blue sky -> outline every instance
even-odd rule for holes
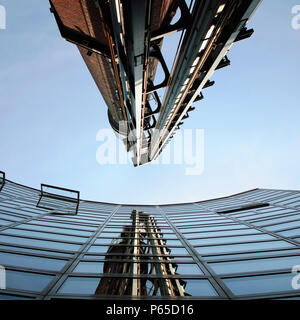
[[[82,198],[108,202],[157,204],[161,203],[186,202],[224,196],[254,188],[300,189],[300,144],[299,71],[300,31],[291,27],[292,7],[300,2],[289,0],[264,0],[248,25],[256,30],[253,37],[235,44],[228,55],[232,65],[216,72],[212,79],[217,82],[213,87],[204,90],[205,99],[195,104],[196,108],[181,128],[190,129],[204,129],[204,172],[200,175],[189,176],[185,174],[186,165],[148,165],[136,168],[131,165],[99,165],[96,160],[96,153],[101,143],[95,139],[99,129],[109,128],[105,104],[76,47],[61,38],[53,17],[49,11],[48,0],[0,0],[0,5],[5,6],[7,15],[7,30],[0,30],[1,47],[0,54],[0,170],[5,171],[9,180],[37,188],[43,183],[79,190]],[[165,42],[165,53],[173,51],[176,35]]]

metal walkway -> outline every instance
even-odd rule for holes
[[[174,0],[67,0],[51,0],[51,11],[55,17],[62,37],[77,45],[108,107],[108,117],[113,129],[124,142],[128,151],[132,152],[134,165],[138,166],[156,159],[166,145],[194,109],[193,103],[203,99],[202,90],[215,84],[210,79],[214,71],[230,64],[227,54],[233,44],[252,35],[253,31],[246,28],[246,24],[262,0],[200,0],[196,1]],[[171,71],[167,66],[161,50],[164,37],[175,32],[182,32]],[[162,81],[157,84],[155,80],[157,68],[160,63],[164,75]],[[164,89],[164,99],[160,99],[158,91]]]

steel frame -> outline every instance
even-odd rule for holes
[[[91,253],[89,250],[102,235],[106,227],[119,229],[124,227],[124,218],[132,222],[129,229],[129,234],[137,233],[138,237],[128,237],[124,247],[134,251],[134,241],[145,243],[142,251],[131,255],[124,253],[122,257],[124,263],[140,265],[144,263],[150,263],[162,273],[166,272],[163,268],[168,268],[168,257],[170,256],[172,267],[176,270],[175,262],[189,262],[183,258],[189,258],[191,262],[195,262],[204,273],[185,276],[178,274],[170,274],[161,276],[145,274],[101,275],[102,278],[129,279],[136,280],[137,285],[147,279],[154,282],[158,279],[163,283],[171,282],[173,286],[177,281],[195,279],[208,280],[219,295],[212,299],[271,299],[299,297],[300,293],[292,289],[284,291],[254,294],[234,295],[224,283],[224,279],[290,274],[290,269],[275,266],[272,270],[225,274],[217,274],[212,270],[210,263],[220,263],[225,262],[275,258],[295,256],[299,256],[300,243],[296,236],[289,237],[278,234],[283,230],[289,230],[285,227],[279,228],[277,232],[266,230],[266,226],[279,224],[273,220],[279,217],[286,217],[288,221],[300,221],[297,217],[299,210],[295,205],[296,201],[300,196],[299,191],[287,191],[265,190],[256,189],[251,191],[213,200],[194,203],[172,205],[142,206],[154,216],[143,214],[140,205],[117,205],[84,201],[80,199],[81,204],[78,215],[69,217],[69,230],[82,230],[82,225],[94,226],[94,229],[78,250],[54,249],[50,249],[40,246],[1,242],[1,252],[26,256],[50,258],[60,260],[67,260],[66,265],[59,271],[20,267],[8,265],[7,270],[16,271],[31,274],[51,275],[53,278],[42,292],[31,292],[26,290],[9,289],[0,293],[9,295],[39,299],[59,299],[72,298],[95,299],[111,299],[111,296],[101,296],[78,294],[64,294],[58,293],[59,289],[69,277],[93,279],[99,279],[99,273],[73,273],[77,265],[80,261],[105,262],[105,254]],[[236,257],[230,257],[231,253],[221,252],[217,254],[211,254],[200,255],[195,248],[189,241],[191,237],[181,228],[192,228],[197,224],[193,221],[197,218],[199,222],[205,222],[200,212],[209,212],[215,217],[222,217],[227,221],[213,225],[209,219],[206,224],[200,224],[204,232],[210,226],[219,226],[219,230],[229,230],[224,227],[239,224],[241,229],[250,227],[260,233],[268,234],[280,241],[285,241],[290,245],[279,249],[235,251]],[[0,232],[5,231],[2,235],[23,239],[21,235],[17,236],[9,231],[15,228],[26,230],[25,226],[33,223],[43,226],[40,221],[61,224],[62,231],[66,222],[58,217],[53,218],[51,210],[38,214],[29,210],[35,210],[35,200],[39,195],[39,191],[34,189],[25,187],[6,180],[6,188],[2,190],[4,196],[9,196],[10,202],[6,203],[5,198],[0,199],[1,213],[6,214],[8,220],[10,215],[20,216],[20,220],[0,228]],[[237,212],[225,213],[218,213],[219,208],[232,208],[232,203],[240,201],[242,207],[268,202],[270,206],[252,209],[252,217],[249,221],[249,216],[236,217]],[[164,260],[158,259],[156,250],[166,250],[173,247],[168,245],[168,233],[172,235],[182,243],[182,247],[188,251],[188,255],[180,255],[181,258],[172,258],[173,254],[162,252]],[[143,299],[157,299],[161,300],[180,299],[197,299],[197,296],[179,296],[175,297],[167,296],[144,296]],[[182,217],[187,222],[188,215],[183,217],[184,213],[195,214],[196,218],[191,220],[189,224],[182,224],[178,218]],[[23,210],[23,215],[11,212],[13,200],[16,208]],[[287,197],[292,205],[272,204],[273,201],[284,201]],[[273,215],[260,217],[264,210],[275,213]],[[132,299],[132,296],[114,296],[114,299]],[[44,239],[31,235],[23,237],[31,240]],[[101,223],[90,220],[92,214],[100,219]],[[255,221],[266,221],[264,226],[256,226]],[[130,219],[132,207],[136,207],[136,214]],[[283,214],[277,212],[281,209],[291,210]],[[255,254],[251,257],[239,256],[246,253]],[[111,262],[118,261],[111,252]],[[88,213],[89,205],[93,205],[93,212]],[[221,248],[226,245],[220,241],[217,245]],[[243,241],[241,236],[241,243],[251,244],[251,241]],[[62,253],[71,254],[67,257],[59,256]],[[104,206],[108,206],[105,212],[100,211]],[[70,242],[60,240],[62,244]],[[264,191],[268,192],[268,196],[264,195]],[[289,219],[295,214],[294,220]],[[225,236],[214,237],[221,239]],[[30,212],[26,217],[26,210]],[[200,245],[202,239],[198,237]],[[31,248],[35,252],[28,252]]]
[[[202,90],[211,86],[215,83],[209,80],[214,71],[230,64],[226,55],[233,43],[252,36],[253,30],[247,30],[245,24],[262,0],[228,0],[220,12],[220,7],[224,4],[224,0],[211,0],[195,1],[192,7],[188,8],[185,0],[173,0],[170,5],[158,29],[152,31],[151,16],[155,0],[125,0],[94,1],[101,17],[103,25],[98,27],[104,29],[108,45],[104,45],[92,37],[86,35],[82,32],[66,27],[61,20],[53,4],[53,0],[50,0],[51,11],[54,15],[62,36],[67,40],[88,50],[87,55],[98,54],[104,55],[110,59],[126,128],[127,139],[124,139],[128,151],[133,152],[132,162],[137,166],[156,159],[168,142],[194,109],[192,104],[203,99]],[[171,33],[182,31],[184,36],[180,46],[179,51],[170,74],[161,52],[162,39]],[[156,69],[157,62],[161,64],[165,77],[160,84],[154,85],[150,73],[151,68]],[[152,110],[149,101],[153,92],[158,103],[156,109]],[[161,103],[158,98],[157,91],[166,87],[166,95]],[[178,21],[172,24],[173,19],[177,11],[181,13]],[[207,40],[206,35],[212,26],[216,27]],[[177,99],[185,82],[188,82],[179,99]],[[191,67],[196,59],[200,60],[190,72]],[[202,50],[198,51],[206,43]]]
[[[0,172],[0,183],[1,181],[0,186],[0,193],[5,184],[5,172],[1,171]]]
[[[209,79],[214,72],[222,63],[225,67],[223,60],[233,43],[238,40],[251,36],[253,30],[246,32],[245,25],[254,11],[259,5],[261,0],[251,0],[238,3],[237,1],[228,1],[217,22],[212,23],[218,14],[217,10],[223,1],[210,1],[196,2],[193,12],[193,20],[191,25],[186,31],[181,50],[172,77],[172,82],[169,86],[163,102],[162,109],[156,127],[156,137],[154,137],[149,151],[150,155],[150,161],[156,159],[170,138],[179,127],[182,120],[195,100],[196,100],[203,88],[207,87]],[[205,35],[214,24],[214,30],[207,41]],[[176,98],[183,87],[185,88],[177,103]],[[193,68],[192,76],[190,70],[197,58],[199,61]],[[199,82],[194,89],[193,85],[199,78]],[[175,102],[176,107],[174,111],[170,112]],[[168,114],[172,114],[170,120],[167,120]],[[200,42],[194,39],[204,39]],[[209,43],[204,46],[205,41]],[[187,80],[188,84],[183,86]],[[228,21],[230,21],[230,28],[228,22]]]
[[[80,192],[78,191],[60,187],[50,185],[46,184],[41,184],[41,186],[40,197],[36,206],[40,208],[46,209],[53,210],[53,207],[48,207],[44,205],[41,205],[42,200],[48,199],[60,201],[64,201],[77,204],[76,205],[75,211],[73,214],[69,213],[63,213],[58,211],[54,211],[53,214],[57,214],[76,215],[78,212],[79,205],[80,199]],[[76,198],[64,196],[59,195],[54,193],[48,192],[44,190],[46,188],[51,188],[57,190],[74,193],[76,194]]]

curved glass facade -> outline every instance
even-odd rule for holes
[[[144,299],[217,299],[300,298],[300,291],[297,287],[297,274],[291,270],[300,263],[300,191],[291,191],[258,189],[219,199],[184,204],[164,205],[125,205],[88,201],[62,194],[56,195],[16,184],[3,178],[1,182],[0,203],[0,264],[5,271],[6,289],[0,290],[0,299],[27,299],[88,298],[96,299],[115,298],[130,299],[138,296]]]

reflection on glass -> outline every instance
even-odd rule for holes
[[[0,242],[25,246],[27,245],[33,247],[38,247],[46,249],[47,249],[70,250],[75,251],[79,250],[80,246],[80,245],[61,242],[52,241],[35,239],[16,237],[12,236],[0,235]]]
[[[89,231],[85,231],[70,229],[53,227],[49,226],[44,226],[32,224],[20,224],[22,225],[18,225],[18,228],[29,230],[42,231],[48,232],[65,234],[70,235],[79,236],[83,236],[90,237],[92,233]]]
[[[253,257],[260,257],[276,255],[289,254],[294,254],[292,253],[300,254],[300,249],[290,249],[286,250],[284,249],[282,250],[263,251],[251,252],[240,253],[228,254],[220,255],[204,256],[202,257],[206,260],[212,261],[217,260],[225,260],[242,258]]]
[[[66,260],[50,259],[51,258],[38,257],[27,255],[16,254],[10,253],[0,252],[0,265],[9,266],[19,267],[24,268],[39,269],[55,271],[60,271],[66,263],[67,262]]]
[[[44,232],[40,232],[31,230],[27,230],[10,228],[3,231],[2,232],[3,234],[16,235],[33,237],[42,238],[53,240],[60,240],[65,241],[76,242],[81,243],[86,241],[88,239],[85,237],[73,236],[60,234]]]
[[[103,263],[101,262],[87,262],[81,261],[76,267],[74,270],[74,272],[83,273],[103,273]]]
[[[185,233],[186,236],[191,239],[198,238],[198,239],[203,238],[213,237],[230,236],[238,235],[249,234],[261,233],[262,232],[255,229],[251,229],[249,228],[247,229],[228,230],[218,231],[203,232],[193,233],[188,233],[190,234]]]
[[[133,210],[131,216],[131,225],[125,225],[119,238],[113,240],[107,251],[106,260],[103,267],[103,274],[128,274],[136,278],[123,278],[103,277],[100,281],[95,291],[96,295],[115,295],[146,296],[185,296],[190,294],[185,292],[185,288],[186,282],[181,279],[169,279],[157,278],[155,279],[137,278],[143,275],[171,276],[176,274],[177,265],[172,260],[170,254],[170,250],[166,247],[166,243],[154,217],[144,212]],[[156,263],[142,261],[145,256],[151,256],[155,257]],[[111,263],[117,259],[119,259],[120,263]],[[156,262],[161,260],[161,264]]]
[[[14,223],[12,221],[4,220],[5,219],[0,219],[0,224],[1,226],[5,226]]]
[[[191,244],[199,245],[220,244],[239,242],[255,241],[266,240],[276,240],[276,238],[267,234],[261,234],[257,235],[249,235],[231,236],[223,237],[211,238],[195,239],[189,240]]]
[[[289,256],[285,257],[269,258],[248,260],[224,262],[210,263],[210,265],[215,272],[219,274],[247,273],[248,272],[262,272],[262,271],[286,269],[291,270],[293,266],[299,264],[300,260],[299,256]]]
[[[187,284],[186,288],[190,294],[190,295],[197,296],[205,297],[212,296],[218,296],[217,292],[216,291],[212,286],[209,281],[205,279],[197,280],[190,279],[186,279]]]
[[[20,221],[24,219],[24,217],[19,217],[7,214],[1,213],[0,214],[0,218],[7,219],[13,221]]]
[[[199,253],[203,255],[206,254],[214,254],[212,253],[218,254],[240,252],[246,251],[263,250],[263,249],[268,250],[276,249],[281,248],[285,248],[294,247],[294,245],[284,241],[266,241],[262,242],[243,243],[239,244],[227,244],[226,246],[222,245],[221,246],[215,245],[210,246],[196,247],[196,249]]]
[[[289,291],[293,290],[291,282],[295,274],[291,273],[283,273],[285,274],[265,275],[259,276],[243,277],[231,278],[223,279],[224,282],[235,295],[257,294],[262,293],[268,293],[275,292],[277,293],[283,291]]]
[[[53,276],[41,274],[33,273],[22,272],[20,271],[6,270],[6,285],[7,289],[18,289],[28,291],[34,291],[41,292],[49,283],[53,278]]]
[[[296,228],[298,229],[292,229],[280,232],[278,232],[278,234],[286,237],[299,236],[300,236],[300,228]]]
[[[300,220],[296,221],[295,221],[283,223],[270,226],[263,228],[269,231],[277,231],[282,229],[291,228],[296,228],[300,227]]]
[[[93,294],[93,293],[97,287],[99,280],[98,278],[80,277],[68,277],[67,279],[61,287],[58,292],[58,293],[67,294]]]
[[[22,253],[32,253],[40,255],[41,254],[45,254],[49,256],[67,257],[71,257],[74,255],[71,253],[66,253],[55,251],[49,251],[45,250],[33,249],[21,247],[5,245],[0,245],[0,249],[6,249],[4,250],[14,251]]]

